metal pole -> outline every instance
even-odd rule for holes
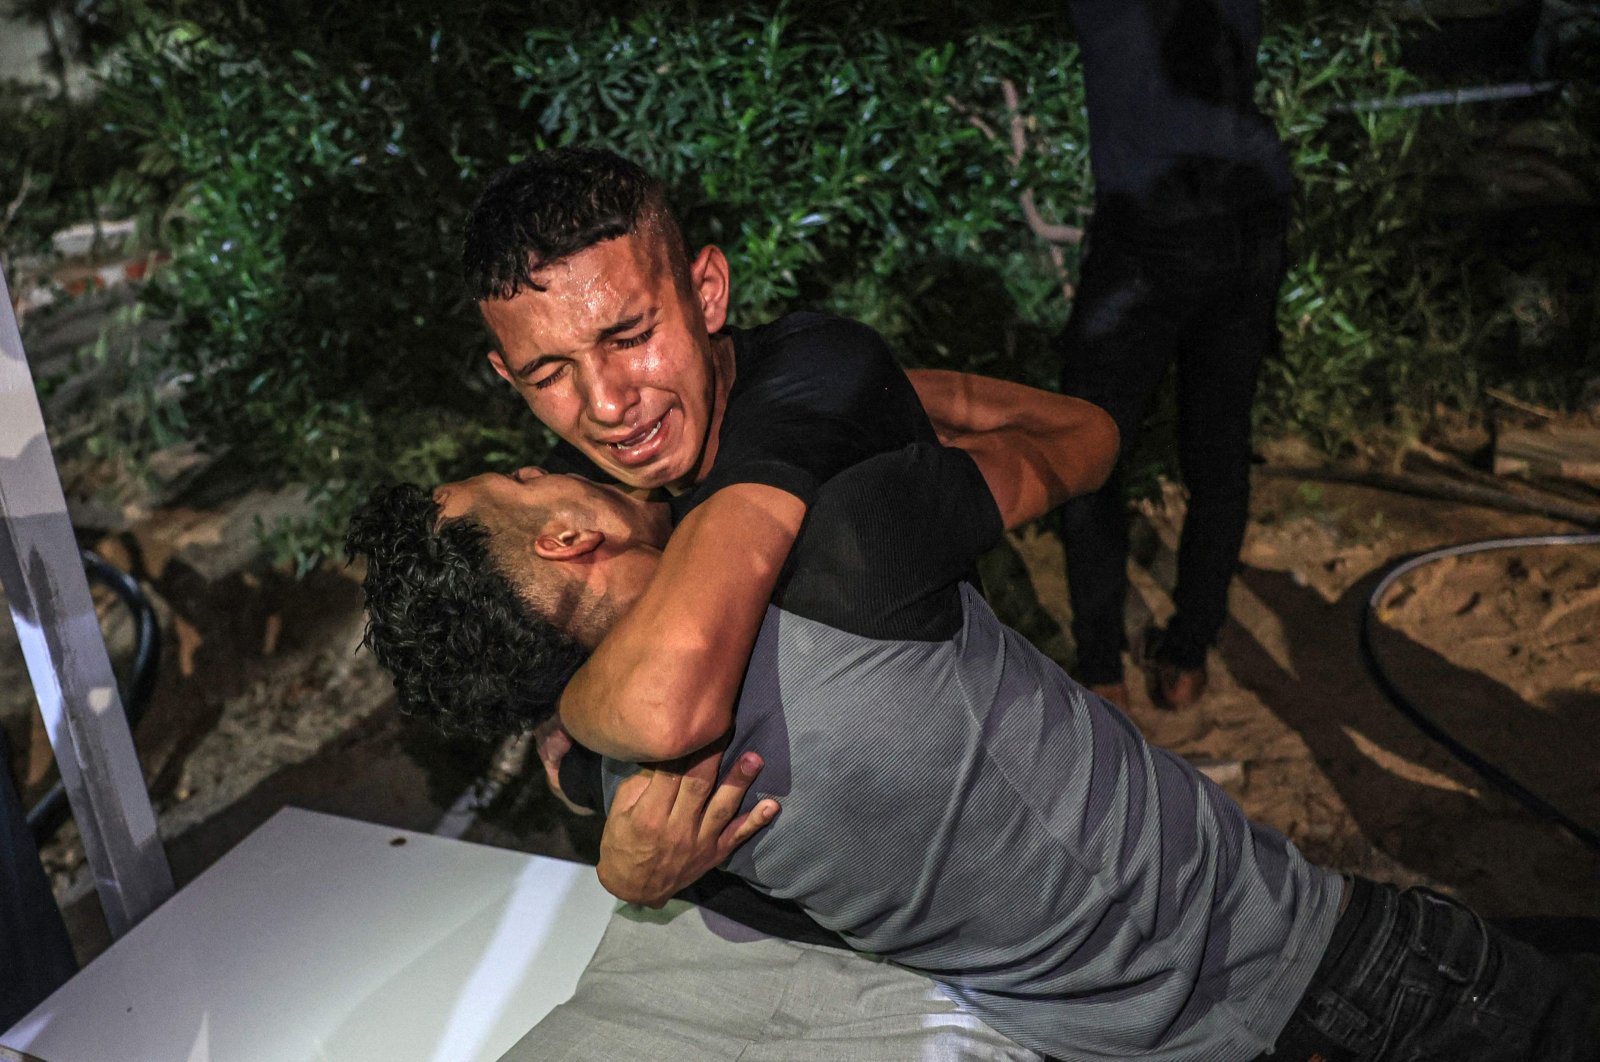
[[[1564,87],[1565,82],[1551,80],[1538,82],[1524,82],[1422,92],[1386,99],[1380,98],[1334,104],[1326,109],[1328,113],[1353,113],[1438,107],[1531,97],[1558,91]]]
[[[0,577],[110,931],[119,937],[173,894],[174,886],[89,590],[22,343],[6,279],[0,269]]]

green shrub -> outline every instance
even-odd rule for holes
[[[1067,309],[1044,247],[1021,222],[1017,197],[1023,182],[1040,189],[1043,208],[1071,216],[1089,198],[1081,78],[1072,43],[1022,27],[929,47],[871,27],[824,31],[797,17],[732,14],[686,25],[664,17],[644,18],[578,39],[537,29],[505,60],[542,139],[552,143],[601,142],[638,159],[670,184],[691,239],[719,243],[733,263],[735,319],[758,320],[799,305],[822,306],[862,318],[900,340],[911,360],[1052,382],[1056,371],[1006,335],[1020,323],[1056,325]],[[969,120],[975,114],[993,131],[1006,129],[1000,84],[1006,78],[1018,85],[1037,133],[1020,172],[1012,172],[1009,142],[996,139]],[[974,281],[993,298],[975,300]]]
[[[802,9],[621,17],[546,8],[536,28],[522,8],[393,0],[391,11],[313,5],[208,7],[206,24],[183,21],[194,7],[169,0],[127,44],[104,89],[118,132],[144,142],[147,178],[181,186],[165,232],[176,257],[147,299],[174,324],[161,356],[188,379],[182,413],[210,447],[230,449],[265,475],[307,482],[325,502],[319,519],[279,537],[304,563],[336,540],[344,510],[375,480],[393,475],[428,481],[535,454],[545,439],[483,364],[486,341],[457,279],[457,230],[484,176],[538,147],[577,140],[605,143],[639,159],[669,182],[692,240],[719,242],[733,260],[735,320],[753,321],[801,304],[862,317],[888,333],[909,362],[964,368],[1050,385],[1058,372],[1045,342],[1069,310],[1056,262],[1023,221],[1017,194],[1031,186],[1046,217],[1079,223],[1090,200],[1081,79],[1072,40],[1045,21],[951,27],[888,25],[886,16],[802,17]],[[1285,351],[1266,374],[1260,418],[1272,430],[1299,430],[1334,448],[1398,408],[1473,400],[1476,364],[1467,356],[1487,330],[1463,236],[1429,209],[1430,182],[1471,130],[1455,116],[1409,111],[1335,115],[1330,105],[1406,90],[1411,80],[1393,64],[1394,31],[1315,14],[1265,41],[1263,98],[1282,126],[1300,181],[1295,268],[1284,298]],[[1013,166],[1001,81],[1020,89],[1030,150]],[[1060,258],[1069,279],[1078,264],[1070,246]]]
[[[414,124],[416,84],[349,66],[331,70],[302,50],[283,56],[249,56],[186,25],[144,33],[126,50],[106,90],[120,126],[146,139],[145,168],[184,175],[186,187],[166,227],[175,258],[145,298],[173,323],[164,353],[189,381],[182,403],[189,421],[211,447],[228,449],[264,477],[307,483],[328,510],[311,535],[305,527],[282,530],[304,558],[336,542],[343,511],[374,481],[392,476],[437,482],[502,451],[526,453],[525,421],[483,364],[485,337],[465,301],[455,265],[457,229],[474,185],[445,127]]]
[[[1473,250],[1466,239],[1441,248],[1428,200],[1434,179],[1447,164],[1465,130],[1455,114],[1442,121],[1419,109],[1338,112],[1336,106],[1397,95],[1420,86],[1394,62],[1397,35],[1392,27],[1335,33],[1314,22],[1300,28],[1285,28],[1265,43],[1263,64],[1268,106],[1277,117],[1298,183],[1291,269],[1280,303],[1283,354],[1266,366],[1257,416],[1270,430],[1294,429],[1330,449],[1346,442],[1394,407],[1427,408],[1438,398],[1462,399],[1471,382],[1449,370],[1445,354],[1468,337],[1446,334],[1470,309],[1457,270],[1468,268]]]

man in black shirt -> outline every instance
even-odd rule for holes
[[[352,545],[367,553],[371,644],[402,687],[402,699],[433,709],[442,703],[453,715],[463,710],[459,687],[416,689],[411,680],[430,685],[452,669],[477,675],[521,667],[528,654],[518,642],[522,625],[536,626],[531,617],[515,618],[502,636],[476,637],[475,613],[489,626],[498,607],[493,586],[469,583],[429,586],[429,563],[414,565],[404,559],[410,550],[393,537],[397,527],[420,529],[426,541],[412,544],[439,560],[475,536],[469,527],[439,525],[436,546],[432,544],[436,517],[424,515],[421,524],[393,517],[408,506],[403,491],[369,507],[352,530]],[[899,1036],[896,1050],[878,1042],[868,1048],[874,1058],[969,1057],[979,1042],[986,1045],[983,1057],[1023,1058],[1026,1054],[960,1014],[922,981],[860,961],[825,958],[769,941],[767,952],[797,963],[795,989],[812,1001],[805,1009],[807,1026],[844,1020],[836,1035]],[[967,388],[947,386],[944,407],[968,410],[959,423],[983,429],[986,438],[970,444],[979,452],[989,445],[1001,450],[989,460],[1022,486],[996,492],[1006,506],[1041,513],[1066,493],[1086,489],[1107,472],[1116,445],[1108,417],[1082,402],[1034,393],[1046,402],[1054,438],[1073,444],[1044,447],[1012,445],[1004,440],[1012,424],[1032,424],[1026,403],[1003,401],[974,402]],[[832,509],[809,523],[811,548],[836,555],[839,565],[811,565],[803,572],[787,567],[778,584],[787,607],[845,609],[876,633],[923,637],[925,623],[949,624],[954,597],[935,602],[919,580],[905,580],[903,570],[922,554],[906,551],[896,566],[881,564],[882,553],[863,554],[852,547],[858,536],[841,518],[839,493],[834,492]],[[655,518],[630,517],[615,491],[591,487],[583,508],[595,516],[587,528],[539,535],[532,547],[542,558],[571,560],[570,568],[602,578],[625,564],[629,551],[664,536]],[[557,506],[563,492],[577,489],[571,477],[549,477],[529,468],[512,477],[490,475],[439,491],[440,512],[452,519],[469,496],[474,513],[492,526],[527,527],[546,503]],[[744,895],[716,880],[699,882],[693,897],[729,917],[788,939],[837,945],[840,941],[794,911],[786,922],[783,907],[745,888]],[[549,594],[529,588],[532,600],[563,602],[550,611],[565,611],[565,625],[583,646],[597,642],[596,631],[612,622],[605,583],[595,583],[593,593]],[[672,935],[641,933],[619,921],[608,938],[607,971],[669,941],[689,954],[705,949],[707,932],[692,933],[695,923],[676,923]],[[968,495],[952,491],[946,500],[955,514],[949,522],[931,519],[922,536],[956,556],[969,554],[954,543],[997,534],[997,518],[983,522],[984,510],[968,505]],[[825,1004],[810,972],[823,966],[870,994],[855,1008]],[[667,795],[677,797],[685,773],[652,771],[651,794],[623,803],[622,819],[633,821],[662,789],[656,783],[667,774]],[[770,360],[792,330],[744,335],[744,346],[758,363]],[[745,830],[698,868],[658,867],[654,870],[693,881],[751,830]],[[879,511],[896,516],[873,540],[891,551],[906,499]],[[738,1029],[714,1020],[698,1033],[721,1042],[737,1038]],[[707,1003],[683,1015],[674,1028],[693,1032],[695,1019],[721,1014]],[[601,1022],[581,1034],[592,1046],[617,1030],[616,1022]],[[749,976],[763,984],[785,983],[780,973],[758,963]],[[678,819],[685,810],[700,823],[698,804],[668,800],[669,818]],[[679,982],[706,984],[711,975],[690,965],[680,971]],[[688,774],[708,785],[717,764],[705,760]],[[536,485],[545,501],[531,510],[517,501]],[[959,1054],[931,1056],[922,1051],[936,1040]],[[906,476],[905,487],[921,484],[920,499],[938,484]],[[780,461],[770,458],[774,478],[797,473]],[[963,520],[978,529],[960,540],[950,534]],[[444,623],[437,631],[416,628],[431,613]],[[619,852],[608,844],[601,867],[615,866]],[[778,1026],[761,1026],[762,1041],[770,1047]],[[651,837],[647,856],[655,861],[660,854],[660,839]],[[527,685],[513,670],[506,689],[516,691]],[[435,594],[459,603],[435,609]],[[611,938],[627,933],[632,949]],[[930,437],[922,449],[939,450]],[[1044,469],[1027,477],[1020,469]],[[830,477],[829,488],[846,476]],[[956,421],[945,417],[946,433]]]
[[[915,395],[878,335],[861,325],[822,315],[795,315],[744,334],[725,329],[730,287],[727,260],[714,245],[688,256],[660,185],[636,166],[609,152],[571,147],[542,153],[499,173],[484,191],[468,222],[463,261],[469,287],[499,345],[489,360],[541,420],[596,469],[633,488],[663,488],[674,496],[675,531],[648,592],[572,676],[561,696],[561,720],[574,737],[602,754],[655,762],[692,753],[722,735],[714,720],[736,693],[761,617],[817,485],[866,456],[932,437]],[[627,722],[604,731],[631,735],[623,744],[605,741],[602,723]]]
[[[709,245],[690,258],[658,184],[636,166],[608,152],[577,148],[541,153],[493,177],[469,218],[463,256],[467,283],[498,343],[489,361],[563,441],[549,468],[668,492],[674,531],[646,593],[577,669],[580,653],[566,652],[567,667],[533,665],[557,638],[507,664],[514,690],[483,682],[495,666],[472,667],[468,674],[442,655],[416,679],[449,694],[415,699],[461,707],[480,697],[542,720],[558,695],[562,725],[582,744],[564,758],[569,791],[581,799],[592,788],[597,752],[633,761],[661,761],[697,753],[723,733],[759,624],[809,504],[822,483],[865,458],[936,438],[921,403],[881,337],[865,325],[824,314],[798,313],[746,330],[725,327],[731,282],[725,257]],[[693,898],[790,938],[819,932],[808,922],[714,876]],[[542,734],[541,755],[549,763],[567,735],[553,728]],[[507,651],[514,638],[478,648],[479,662]],[[626,743],[604,741],[601,729],[630,736]],[[1094,410],[1103,436],[1110,424]]]

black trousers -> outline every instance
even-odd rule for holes
[[[1227,213],[1171,224],[1154,225],[1122,212],[1101,210],[1091,223],[1080,285],[1068,325],[1056,342],[1063,359],[1062,391],[1106,408],[1119,425],[1124,461],[1137,443],[1140,425],[1169,366],[1176,365],[1179,409],[1178,459],[1190,501],[1179,550],[1175,616],[1157,649],[1161,658],[1187,668],[1201,666],[1226,614],[1226,597],[1248,517],[1251,407],[1263,358],[1277,349],[1276,304],[1287,266],[1285,237],[1289,213],[1286,202],[1269,200]],[[1080,677],[1087,685],[1121,681],[1129,517],[1119,468],[1102,490],[1067,503],[1060,512]]]
[[[1491,927],[1462,903],[1423,888],[1404,889],[1356,878],[1328,948],[1299,1005],[1264,1062],[1593,1062],[1600,1057],[1600,1016],[1595,999],[1565,969],[1530,946]]]
[[[64,923],[52,895],[19,799],[9,774],[10,751],[4,735],[0,733],[0,1032],[11,1027],[76,972],[76,963]]]

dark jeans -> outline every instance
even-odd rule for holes
[[[9,746],[0,734],[0,1033],[9,1028],[73,975],[77,967],[66,929],[44,872],[20,800],[9,775]]]
[[[1348,905],[1308,989],[1270,1054],[1258,1056],[1268,1062],[1593,1062],[1600,1057],[1600,1039],[1596,1039],[1596,1004],[1554,960],[1490,927],[1466,906],[1424,888],[1406,889],[1355,878]]]
[[[1179,550],[1175,616],[1162,639],[1159,656],[1186,668],[1201,666],[1226,613],[1226,597],[1248,516],[1251,408],[1262,360],[1277,348],[1276,304],[1287,263],[1285,246],[1288,206],[1274,199],[1230,213],[1157,227],[1107,209],[1092,220],[1080,284],[1069,323],[1057,342],[1064,364],[1062,390],[1106,408],[1121,429],[1123,457],[1132,453],[1146,411],[1169,366],[1176,362],[1179,407],[1178,458],[1190,501]],[[1128,518],[1120,464],[1103,489],[1065,504],[1060,518],[1081,680],[1091,685],[1122,679]]]

